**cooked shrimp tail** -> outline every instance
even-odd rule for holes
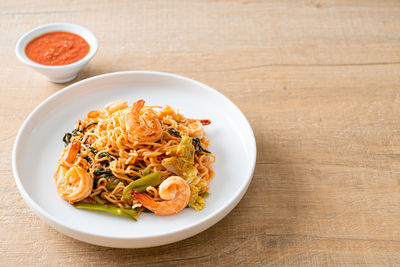
[[[81,144],[79,140],[74,139],[69,146],[68,146],[63,158],[66,162],[71,163],[73,163],[75,160],[77,155],[80,150]]]
[[[141,99],[137,101],[132,105],[131,110],[131,111],[135,113],[139,113],[143,107],[145,103],[146,102],[142,99]]]
[[[163,132],[161,124],[156,114],[150,109],[144,108],[145,100],[139,100],[134,103],[129,111],[125,116],[125,123],[128,133],[128,139],[132,142],[136,141],[153,142],[160,140],[162,136]]]
[[[205,119],[188,119],[187,122],[189,122],[189,123],[197,121],[201,123],[203,126],[211,124],[211,120]]]
[[[119,110],[126,108],[128,105],[127,106],[127,101],[121,99],[110,103],[105,106],[104,109],[107,113],[107,114],[111,114]]]
[[[189,186],[185,180],[178,176],[171,176],[162,182],[159,187],[159,194],[163,201],[156,201],[148,196],[147,194],[134,192],[132,195],[137,200],[145,207],[156,214],[160,216],[166,216],[176,214],[185,208],[188,204],[190,198],[191,192]]]

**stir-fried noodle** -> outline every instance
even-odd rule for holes
[[[207,194],[209,181],[215,176],[211,165],[215,160],[215,156],[208,151],[209,142],[206,138],[203,126],[209,124],[208,120],[189,119],[178,113],[170,107],[146,106],[143,100],[139,100],[129,108],[126,101],[119,100],[105,106],[104,109],[89,112],[86,118],[78,121],[72,133],[66,133],[63,139],[66,145],[60,160],[55,176],[58,194],[64,199],[79,208],[102,210],[129,217],[136,218],[143,211],[150,211],[158,215],[170,215],[178,213],[187,206],[199,210],[204,207],[205,201],[203,197]]]

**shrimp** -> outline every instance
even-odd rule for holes
[[[153,142],[160,140],[162,136],[163,132],[161,124],[155,113],[151,109],[147,108],[143,109],[145,101],[143,100],[139,100],[133,104],[130,110],[126,113],[125,118],[125,123],[128,133],[128,139],[132,142],[136,141]]]
[[[107,114],[111,114],[119,110],[126,108],[128,105],[127,106],[127,101],[121,99],[110,103],[105,106],[104,109],[107,113]]]
[[[197,121],[199,122],[203,125],[205,125],[203,126],[211,124],[211,121],[207,119],[189,119],[186,121],[190,123],[193,122]]]
[[[141,203],[145,207],[153,212],[157,215],[161,216],[165,216],[177,214],[187,206],[191,195],[191,191],[189,186],[185,180],[178,176],[171,176],[160,184],[159,189],[159,196],[165,201],[156,201],[151,198],[147,195],[142,193],[138,193],[134,192],[133,197]]]
[[[187,126],[189,130],[189,135],[192,137],[194,137],[202,139],[204,136],[204,132],[202,123],[198,121],[192,121],[194,122],[190,122]]]
[[[99,118],[103,119],[107,117],[109,115],[117,111],[125,108],[128,107],[127,102],[127,101],[121,99],[108,103],[107,106],[106,104],[102,110],[96,110],[90,111],[87,115],[88,118],[91,119],[99,119]]]
[[[66,150],[55,175],[57,187],[57,191],[60,196],[65,200],[71,203],[77,202],[84,199],[90,195],[93,185],[93,177],[84,169],[78,165],[74,163],[77,155],[80,150],[81,143],[77,140],[73,140]]]
[[[212,122],[211,121],[207,119],[187,119],[187,126],[189,130],[189,134],[190,136],[195,137],[202,139],[204,137],[205,133],[204,134],[203,126],[208,125]]]

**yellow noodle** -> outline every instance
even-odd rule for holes
[[[158,141],[149,141],[144,138],[137,138],[133,140],[134,133],[128,131],[125,120],[130,108],[122,105],[120,109],[116,103],[115,106],[109,105],[104,109],[89,112],[86,118],[78,121],[71,141],[75,139],[81,142],[80,152],[73,163],[68,163],[61,156],[58,169],[62,166],[69,168],[73,165],[78,165],[86,170],[95,180],[90,197],[97,196],[120,207],[136,209],[139,213],[144,209],[140,203],[134,199],[127,200],[122,198],[122,193],[126,185],[142,176],[145,171],[161,171],[162,180],[174,175],[161,164],[163,159],[169,157],[166,152],[180,143],[181,138],[170,132],[171,127],[179,132],[181,136],[198,137],[203,148],[208,150],[209,142],[206,138],[202,124],[197,120],[188,119],[174,110],[170,107],[146,106],[144,107],[149,117],[159,121],[161,127]],[[192,198],[198,198],[196,206],[205,201],[197,195],[208,191],[208,185],[214,175],[212,165],[215,161],[214,154],[201,152],[195,154],[194,160],[198,175],[186,179],[192,191]],[[158,186],[146,188],[146,192],[156,201],[161,201],[158,192]]]

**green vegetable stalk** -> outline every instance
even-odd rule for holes
[[[104,205],[106,202],[98,196],[97,195],[92,198],[98,203],[102,205]]]
[[[123,198],[129,200],[132,198],[131,193],[130,195],[131,190],[133,190],[137,192],[144,192],[148,186],[155,186],[159,185],[162,181],[161,180],[161,173],[162,172],[158,171],[144,176],[132,182],[127,186],[125,188],[123,191]]]
[[[108,212],[117,215],[121,215],[129,218],[136,221],[135,217],[139,214],[136,210],[132,210],[120,208],[114,205],[109,204],[105,205],[100,204],[96,203],[95,204],[91,203],[81,202],[80,202],[73,204],[76,208],[80,209],[84,209],[102,211]]]

